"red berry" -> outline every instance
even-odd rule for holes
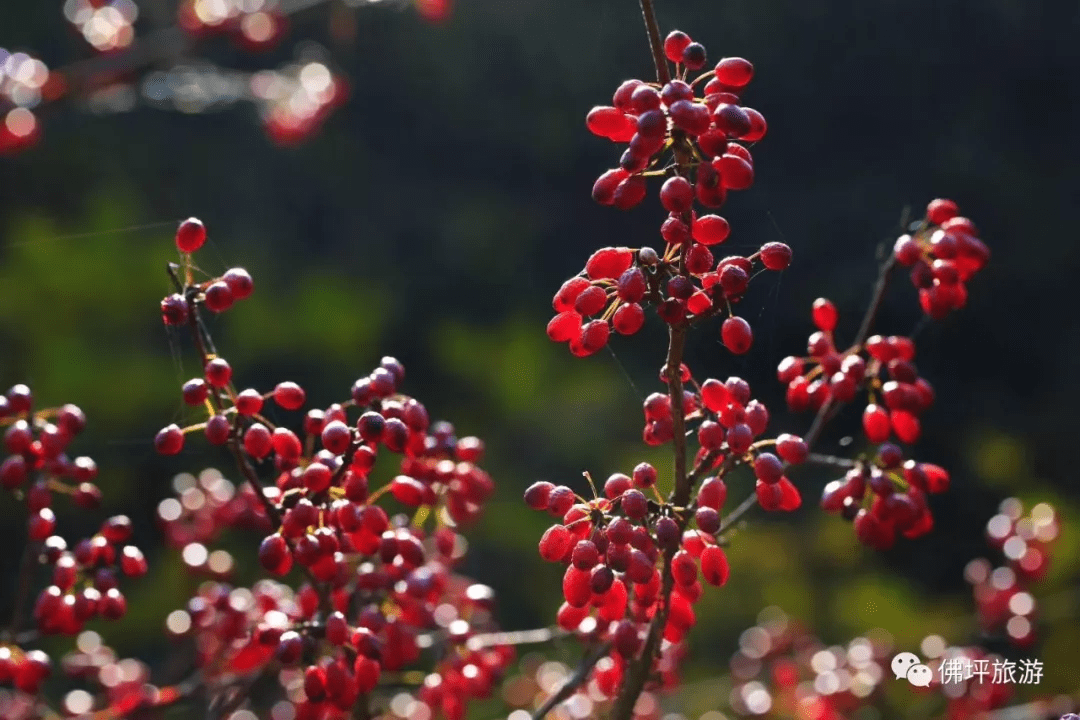
[[[222,279],[229,287],[235,300],[241,300],[250,296],[253,291],[253,281],[249,273],[244,268],[232,268],[225,273]]]
[[[697,565],[694,558],[685,550],[678,550],[672,559],[671,568],[672,574],[677,584],[684,587],[692,585],[697,579]]]
[[[692,101],[694,97],[694,90],[690,85],[680,80],[674,80],[664,85],[661,91],[661,97],[663,104],[670,109],[674,104],[680,101]]]
[[[657,478],[657,472],[655,467],[648,463],[642,462],[635,467],[633,471],[632,480],[634,485],[639,488],[646,488],[655,485]]]
[[[732,316],[726,319],[722,325],[721,332],[723,343],[733,354],[746,354],[752,345],[752,330],[748,322],[744,318]]]
[[[884,408],[875,404],[868,404],[865,409],[862,418],[862,422],[865,433],[867,437],[871,442],[878,443],[885,442],[888,438],[890,434],[890,424],[888,411]]]
[[[642,124],[640,116],[647,112],[657,110],[660,108],[662,102],[658,91],[650,86],[644,85],[639,85],[634,91],[631,96],[631,111],[639,116],[638,121],[638,132],[642,134]],[[663,127],[666,129],[666,120]]]
[[[259,412],[262,408],[264,400],[261,394],[253,388],[249,388],[237,394],[235,405],[238,413],[245,416],[250,416]]]
[[[539,551],[542,558],[549,562],[559,562],[570,552],[574,541],[574,536],[565,526],[558,524],[552,526],[544,533],[539,542]]]
[[[909,412],[902,410],[894,410],[889,413],[890,424],[893,430],[901,441],[905,443],[913,443],[917,441],[921,432],[920,423],[917,417]]]
[[[617,279],[633,264],[633,254],[629,248],[623,247],[607,247],[596,251],[590,257],[586,264],[585,270],[590,279]],[[587,288],[583,288],[576,293],[579,295]]]
[[[608,323],[602,320],[593,320],[582,327],[579,343],[580,352],[581,356],[589,355],[594,353],[601,349],[607,344],[610,333],[610,329]]]
[[[588,540],[580,540],[573,548],[571,560],[573,565],[578,568],[584,570],[592,570],[598,563],[600,559],[599,551],[594,543]]]
[[[635,79],[630,79],[620,84],[613,97],[613,105],[617,108],[625,112],[630,110],[631,97],[636,88],[643,84],[641,80]]]
[[[227,441],[232,428],[228,418],[224,415],[220,414],[215,414],[209,418],[204,429],[204,433],[208,441],[213,445],[224,445]]]
[[[189,310],[187,301],[181,294],[174,294],[168,296],[161,301],[161,311],[164,324],[171,326],[181,325],[187,322],[189,318]]]
[[[270,432],[268,428],[260,423],[253,423],[245,432],[243,439],[244,451],[256,459],[260,459],[268,455],[273,448]]]
[[[273,393],[273,397],[276,403],[285,410],[297,410],[302,407],[306,399],[306,395],[303,389],[295,383],[286,381],[278,384]]]
[[[302,450],[302,446],[298,437],[290,430],[286,428],[278,427],[273,432],[271,436],[271,444],[275,453],[283,459],[288,460],[294,460],[300,457]]]
[[[790,434],[784,433],[777,437],[777,442],[776,447],[777,453],[785,462],[793,465],[800,464],[806,460],[809,453],[809,449],[805,442],[800,438]]]
[[[665,181],[660,192],[660,200],[666,210],[673,213],[681,213],[689,209],[693,201],[694,195],[693,188],[687,179],[680,176],[674,176]]]
[[[698,491],[697,501],[700,506],[710,508],[714,510],[719,511],[725,503],[727,495],[727,490],[725,482],[721,478],[714,476],[710,476],[703,481]]]
[[[549,498],[554,487],[552,483],[544,481],[533,483],[525,492],[524,499],[527,505],[534,510],[546,510],[548,507]]]
[[[179,453],[183,447],[184,441],[184,435],[181,429],[176,424],[172,424],[160,430],[154,440],[155,450],[162,455],[175,455]]]
[[[710,507],[701,506],[695,513],[695,521],[699,529],[703,532],[711,534],[718,532],[721,526],[721,519],[718,511]]]
[[[792,254],[790,247],[783,243],[775,242],[771,242],[762,246],[760,250],[760,256],[763,263],[768,270],[780,271],[785,269],[790,265]]]
[[[627,142],[635,131],[635,123],[623,111],[614,107],[603,107],[599,106],[593,108],[588,114],[586,120],[587,127],[593,133],[599,136],[611,139],[618,142]]]
[[[262,540],[258,553],[258,558],[261,565],[268,571],[280,576],[287,574],[292,565],[292,555],[284,538],[278,534],[272,534]]]
[[[623,179],[616,187],[612,199],[612,204],[619,209],[624,210],[628,210],[639,204],[645,197],[647,190],[647,185],[645,179],[639,175],[633,175]]]
[[[695,219],[692,229],[693,239],[704,245],[714,245],[724,242],[730,234],[730,225],[723,217],[716,215],[705,215]]]
[[[560,517],[569,511],[576,501],[576,497],[572,490],[566,486],[557,486],[550,491],[547,509],[554,516]]]
[[[591,575],[589,571],[582,570],[570,565],[565,572],[562,586],[564,596],[568,605],[579,608],[587,605],[592,596],[591,583]]]
[[[647,515],[648,509],[646,497],[639,490],[631,489],[623,493],[621,500],[621,506],[626,516],[632,519],[642,519]]]
[[[945,199],[935,199],[928,204],[926,215],[927,220],[934,225],[941,225],[957,216],[959,212],[957,205],[951,200]]]
[[[348,450],[353,438],[351,429],[343,422],[339,420],[333,420],[324,426],[321,433],[321,441],[325,449],[336,455],[344,454]]]
[[[410,507],[417,507],[424,504],[425,496],[429,487],[417,479],[403,475],[398,475],[392,480],[390,489],[394,497],[401,503]]]
[[[707,59],[705,47],[699,43],[693,42],[684,48],[681,58],[682,64],[692,71],[696,71],[705,66]]]
[[[218,313],[228,310],[232,305],[234,301],[234,297],[231,289],[229,285],[223,281],[218,281],[213,283],[206,289],[204,294],[206,307],[213,312]]]
[[[745,159],[737,155],[729,153],[722,156],[720,160],[721,166],[721,177],[724,187],[731,190],[741,190],[749,188],[753,184],[754,176],[753,166]]]
[[[715,545],[709,545],[703,549],[700,557],[702,577],[710,584],[716,586],[723,586],[727,581],[730,574],[730,567],[723,549]]]
[[[719,61],[715,67],[714,72],[717,79],[726,86],[737,88],[743,87],[749,83],[753,75],[753,66],[749,61],[738,57],[729,57]]]
[[[906,234],[899,237],[894,245],[893,253],[898,263],[904,266],[910,267],[920,260],[922,252],[918,243],[909,235]]]
[[[664,42],[664,49],[665,55],[670,62],[675,63],[681,62],[685,48],[691,44],[692,40],[687,34],[681,31],[676,30],[669,33]]]
[[[750,132],[752,128],[750,117],[738,104],[720,103],[712,115],[716,128],[730,137],[737,138]],[[731,153],[733,146],[729,145],[725,154]]]
[[[621,168],[616,168],[605,172],[595,181],[592,191],[592,198],[598,203],[602,205],[613,205],[615,201],[616,190],[625,179],[629,176],[629,172]]]
[[[232,368],[224,358],[217,357],[208,361],[204,367],[204,371],[207,382],[214,387],[221,388],[227,386],[231,379]]]
[[[582,316],[591,316],[599,313],[607,306],[607,295],[604,288],[595,285],[588,288],[579,295],[575,305],[575,311]]]
[[[759,141],[764,137],[767,131],[767,124],[763,115],[758,111],[752,108],[744,107],[743,109],[750,121],[750,129],[745,133],[739,136],[738,139],[745,142],[752,143]]]
[[[640,305],[635,303],[621,305],[612,316],[612,326],[617,333],[624,335],[631,335],[640,330],[644,323],[645,319],[645,315],[644,311]]]
[[[760,453],[754,460],[753,467],[756,477],[766,483],[772,484],[778,482],[783,475],[784,467],[782,463],[778,457],[770,453]]]
[[[821,332],[832,332],[836,327],[838,320],[838,314],[836,309],[832,302],[824,298],[819,298],[813,302],[812,314],[814,324]]]
[[[182,252],[189,253],[196,251],[203,245],[206,239],[206,230],[202,222],[195,218],[189,218],[181,223],[176,233],[175,240],[177,248]]]

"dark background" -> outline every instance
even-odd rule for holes
[[[295,148],[278,148],[263,135],[250,105],[189,116],[145,107],[102,117],[69,100],[42,108],[44,135],[38,146],[0,163],[0,384],[30,381],[42,403],[78,402],[91,424],[75,450],[97,458],[108,511],[131,514],[160,576],[132,589],[132,616],[112,631],[121,650],[152,657],[163,649],[143,639],[179,601],[154,595],[183,566],[159,548],[152,515],[174,472],[216,465],[229,472],[225,457],[196,442],[174,462],[155,458],[148,445],[156,429],[185,415],[178,386],[197,371],[189,347],[161,327],[157,312],[176,221],[193,214],[206,222],[212,240],[196,259],[207,273],[245,265],[255,277],[257,293],[212,324],[241,385],[268,389],[281,378],[299,381],[317,404],[337,401],[387,353],[402,359],[408,371],[407,390],[466,433],[484,437],[499,495],[472,537],[470,572],[499,591],[503,624],[519,629],[549,623],[558,602],[558,568],[541,564],[534,547],[546,520],[522,509],[520,492],[540,478],[583,489],[582,469],[600,478],[653,458],[669,478],[668,461],[640,444],[640,400],[655,389],[665,346],[659,320],[590,359],[577,360],[544,337],[552,293],[601,245],[656,245],[663,212],[653,195],[628,214],[591,203],[590,184],[622,151],[586,132],[583,116],[628,77],[651,78],[653,70],[637,4],[630,0],[459,2],[448,21],[434,25],[401,8],[314,8],[292,17],[292,34],[272,53],[247,55],[222,38],[203,42],[194,52],[225,67],[252,70],[289,61],[301,38],[317,39],[350,85],[350,99],[313,139]],[[733,195],[722,211],[734,228],[725,250],[749,253],[765,241],[785,241],[795,250],[789,271],[759,277],[740,310],[755,326],[755,347],[738,359],[721,348],[716,326],[702,328],[687,353],[697,378],[743,375],[774,412],[770,432],[805,431],[810,418],[787,416],[774,372],[780,357],[804,351],[812,299],[826,294],[841,308],[840,340],[853,336],[875,278],[877,253],[895,239],[905,207],[918,216],[933,197],[954,198],[992,250],[991,264],[971,282],[969,306],[941,322],[921,325],[915,290],[899,275],[887,298],[877,331],[917,335],[919,368],[939,392],[915,455],[951,469],[953,489],[934,501],[939,529],[881,556],[859,548],[848,525],[813,508],[826,475],[800,474],[808,511],[775,519],[756,514],[734,542],[732,585],[705,597],[688,673],[705,677],[726,663],[736,636],[769,603],[811,622],[828,644],[882,626],[907,650],[930,632],[960,644],[972,639],[971,599],[960,574],[967,560],[986,552],[981,528],[1004,496],[1055,502],[1066,521],[1052,574],[1041,592],[1066,610],[1045,613],[1053,628],[1042,651],[1050,690],[1073,690],[1080,684],[1069,648],[1080,641],[1072,597],[1077,569],[1075,456],[1078,334],[1075,328],[1076,224],[1080,47],[1076,3],[1015,1],[828,3],[812,0],[658,1],[661,28],[682,28],[707,46],[711,60],[734,54],[753,60],[756,78],[742,98],[766,116],[770,132],[754,149],[757,183]],[[90,54],[53,3],[13,3],[0,8],[0,46],[34,52],[53,68]],[[857,424],[855,409],[825,434],[820,449],[832,453]],[[4,500],[3,542],[17,547],[22,533],[12,500]],[[97,520],[61,511],[62,528],[92,532]],[[731,481],[734,503],[751,487],[746,477]],[[5,577],[15,571],[14,551],[0,561]],[[254,539],[231,538],[237,553]]]

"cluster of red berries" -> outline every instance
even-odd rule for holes
[[[750,387],[740,378],[731,378],[724,384],[712,378],[684,396],[684,410],[688,419],[702,419],[698,431],[701,447],[697,460],[702,472],[720,466],[721,473],[703,479],[690,508],[674,508],[656,490],[657,470],[647,462],[637,465],[631,474],[613,473],[603,484],[603,496],[587,501],[568,487],[540,481],[527,488],[524,499],[530,507],[560,518],[542,536],[538,549],[543,559],[567,565],[563,579],[564,602],[556,615],[560,627],[586,637],[612,641],[613,652],[610,662],[594,669],[595,679],[608,697],[614,697],[627,662],[641,650],[649,624],[665,601],[661,596],[661,562],[668,557],[675,587],[666,604],[668,614],[662,637],[671,646],[678,646],[695,622],[693,606],[702,596],[701,578],[711,585],[724,586],[730,573],[726,556],[716,537],[722,528],[720,512],[728,494],[723,474],[738,463],[750,465],[755,471],[758,502],[767,509],[795,510],[801,501],[798,491],[784,475],[785,463],[801,462],[807,455],[806,444],[792,435],[754,445],[753,438],[763,432],[769,416],[764,406],[750,399]],[[646,400],[646,442],[664,442],[664,427],[670,440],[670,398],[657,392]],[[773,444],[781,457],[760,449]],[[692,380],[684,366],[687,383]]]
[[[129,46],[134,39],[134,23],[138,16],[138,7],[133,0],[70,0],[64,3],[64,13],[67,19],[91,46],[100,52],[114,51]]]
[[[271,422],[263,413],[264,402],[271,401],[281,410],[300,413],[307,403],[307,393],[294,382],[281,382],[268,394],[234,387],[231,368],[220,356],[207,356],[204,375],[186,382],[182,391],[185,404],[206,409],[208,420],[182,429],[175,424],[161,430],[154,443],[164,455],[180,452],[186,434],[202,430],[211,444],[231,446],[248,486],[258,485],[260,470],[273,474],[274,484],[249,495],[237,494],[233,485],[214,473],[178,483],[178,498],[163,501],[158,511],[175,541],[201,547],[227,526],[269,527],[257,554],[265,570],[283,578],[298,564],[310,581],[294,595],[276,583],[262,585],[262,592],[213,583],[187,608],[188,628],[197,638],[202,666],[240,673],[273,661],[300,672],[285,672],[280,679],[299,719],[342,717],[377,684],[382,670],[395,671],[414,663],[433,635],[456,652],[437,669],[418,697],[450,720],[463,717],[469,700],[485,696],[513,655],[509,648],[467,649],[469,638],[492,627],[491,592],[452,571],[464,554],[465,542],[454,529],[476,519],[495,485],[479,464],[485,447],[477,437],[458,437],[449,422],[431,422],[425,405],[400,391],[406,373],[400,361],[386,356],[372,372],[353,383],[350,400],[324,409],[310,408],[302,417],[300,433]],[[166,301],[183,308],[183,319],[200,339],[205,330],[199,315],[202,306],[219,311],[228,306],[213,299],[214,287],[226,292],[238,271],[204,284],[191,280],[189,255],[206,240],[203,225],[192,219],[181,225],[176,244],[185,255],[185,287]],[[379,488],[369,488],[369,478],[380,456],[397,474]],[[409,512],[392,516],[376,501],[387,496]],[[179,317],[165,313],[166,324],[177,324]],[[435,529],[424,529],[433,518]]]
[[[852,402],[861,389],[866,389],[870,400],[864,409],[862,423],[867,439],[874,443],[882,443],[894,436],[904,443],[915,443],[921,434],[920,415],[932,405],[935,397],[933,388],[925,378],[920,377],[914,364],[916,347],[909,337],[873,335],[861,345],[838,351],[833,340],[838,317],[835,307],[828,299],[820,298],[813,304],[813,320],[817,329],[808,339],[808,357],[790,356],[780,362],[777,372],[778,379],[786,385],[786,403],[792,411],[820,410],[826,402],[845,403]]]
[[[639,331],[645,322],[644,304],[655,304],[659,316],[668,324],[691,322],[709,317],[739,301],[746,291],[757,263],[770,270],[784,270],[790,262],[791,250],[782,243],[770,242],[751,256],[729,256],[716,261],[708,246],[722,241],[727,235],[727,222],[715,214],[692,218],[690,226],[674,215],[664,222],[669,246],[662,258],[653,248],[606,247],[597,251],[589,258],[583,273],[566,281],[553,298],[554,318],[548,323],[547,334],[554,342],[566,342],[574,356],[584,357],[599,351],[607,344],[612,330],[621,335],[631,335]],[[722,323],[721,336],[726,347],[735,354],[747,353],[752,343],[752,329],[745,319],[731,315]],[[723,228],[722,235],[711,235],[704,228]],[[680,248],[686,248],[685,257],[680,261]],[[687,274],[679,272],[681,263]]]
[[[926,314],[935,319],[944,318],[949,312],[963,307],[967,300],[966,282],[988,262],[990,253],[988,248],[977,236],[977,231],[971,219],[960,216],[956,203],[947,199],[936,199],[928,205],[925,220],[910,234],[903,235],[896,241],[893,252],[896,262],[911,269],[910,279],[919,292],[920,305]]]
[[[731,306],[745,295],[756,262],[767,269],[781,271],[790,264],[791,248],[781,243],[768,243],[752,256],[729,256],[717,260],[710,248],[726,241],[731,230],[727,220],[716,214],[697,215],[695,201],[708,209],[722,206],[728,190],[748,189],[753,179],[753,160],[747,147],[735,141],[756,142],[765,134],[765,121],[757,111],[740,106],[738,94],[750,82],[754,68],[742,58],[724,58],[714,69],[688,84],[685,73],[705,67],[705,49],[677,30],[668,36],[664,49],[680,76],[663,85],[628,79],[616,90],[612,107],[596,107],[587,116],[587,126],[595,134],[629,144],[617,168],[604,173],[592,188],[595,201],[627,210],[641,202],[646,193],[647,177],[669,175],[660,189],[660,201],[669,214],[659,230],[666,247],[662,254],[651,248],[605,247],[591,255],[583,273],[565,282],[552,300],[556,315],[546,329],[551,340],[568,343],[575,356],[592,355],[607,344],[611,331],[624,335],[636,334],[646,320],[643,305],[652,303],[663,320],[671,325],[698,320],[726,310],[728,316],[720,329],[724,345],[735,354],[747,353],[752,344],[752,329],[745,319],[732,315]],[[676,160],[670,167],[660,166],[668,149]],[[695,86],[708,78],[701,98],[695,97]]]
[[[40,634],[79,634],[86,622],[96,618],[117,619],[126,614],[126,600],[119,588],[118,576],[140,577],[147,572],[147,563],[140,550],[129,542],[132,532],[130,519],[118,515],[105,521],[96,535],[79,541],[70,551],[64,538],[55,534],[58,522],[51,506],[54,493],[70,495],[78,508],[95,509],[100,505],[101,492],[94,483],[98,470],[91,457],[70,457],[65,453],[69,444],[86,426],[86,417],[78,407],[70,404],[57,408],[34,410],[33,392],[21,383],[0,396],[0,427],[4,427],[3,449],[8,454],[0,465],[0,484],[25,502],[27,513],[28,557],[52,568],[51,583],[38,594],[32,613]],[[0,684],[11,684],[24,693],[34,694],[52,671],[48,654],[38,649],[28,650],[15,643],[0,644]]]
[[[127,603],[118,586],[118,576],[140,577],[148,571],[147,563],[141,551],[133,545],[126,544],[132,536],[131,520],[125,516],[115,516],[105,521],[97,535],[80,540],[70,552],[60,536],[52,536],[44,540],[42,558],[53,567],[52,583],[41,591],[34,607],[34,617],[41,633],[75,635],[82,631],[85,622],[97,617],[114,620],[125,616]]]
[[[11,53],[0,46],[0,155],[17,152],[34,144],[40,134],[40,125],[32,109],[44,99],[48,99],[59,91],[58,77],[51,74],[47,66],[39,59],[22,52]]]
[[[917,538],[933,529],[933,515],[927,503],[927,494],[941,493],[948,489],[950,479],[946,470],[934,464],[905,459],[901,448],[895,444],[883,443],[871,460],[858,462],[842,479],[832,481],[825,486],[820,505],[827,512],[836,513],[853,522],[856,535],[863,544],[883,551],[893,547],[898,534],[908,538]]]
[[[617,168],[604,173],[593,187],[594,200],[626,210],[640,203],[646,195],[645,177],[653,169],[665,172],[661,164],[665,150],[695,157],[694,183],[681,175],[670,176],[660,191],[661,202],[672,213],[682,213],[690,209],[695,199],[707,208],[721,207],[728,191],[750,188],[754,178],[753,160],[748,149],[737,141],[754,144],[766,134],[766,122],[757,110],[740,105],[740,94],[753,77],[753,65],[743,58],[723,58],[714,68],[688,83],[687,74],[706,67],[705,48],[680,31],[673,31],[665,40],[665,54],[677,66],[677,77],[662,85],[631,79],[621,84],[613,96],[613,107],[596,107],[587,115],[587,126],[594,134],[628,146]],[[695,86],[706,80],[700,98],[695,95]]]
[[[19,383],[0,396],[0,428],[6,428],[3,437],[3,451],[9,453],[0,464],[0,486],[18,493],[25,499],[30,516],[28,532],[31,541],[42,542],[53,533],[57,521],[51,507],[53,493],[70,495],[75,505],[84,509],[95,509],[100,505],[101,491],[94,483],[99,469],[93,459],[86,456],[71,457],[65,452],[70,442],[86,427],[86,417],[78,406],[70,404],[57,408],[33,410],[33,394],[28,386]]]
[[[1022,503],[1013,497],[1002,502],[999,512],[986,524],[989,543],[1004,555],[1005,564],[996,568],[986,559],[974,559],[965,569],[965,577],[972,587],[981,629],[986,635],[1004,637],[1010,644],[1022,648],[1032,648],[1037,638],[1035,620],[1038,608],[1030,588],[1045,576],[1049,563],[1051,548],[1059,533],[1058,520],[1054,508],[1046,503],[1037,504],[1025,517]]]
[[[184,325],[189,322],[191,305],[198,302],[216,314],[226,311],[237,301],[249,297],[254,289],[251,275],[242,268],[232,268],[221,276],[195,285],[189,284],[186,294],[174,293],[161,300],[161,311],[164,324],[172,326]],[[185,257],[185,271],[191,276],[190,255],[203,246],[207,238],[207,232],[202,222],[195,218],[190,218],[179,225],[175,239],[176,246]],[[218,379],[224,377],[226,382],[231,375],[227,362],[217,374]],[[201,400],[189,404],[202,404]]]

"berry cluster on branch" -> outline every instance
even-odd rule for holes
[[[672,446],[675,474],[668,495],[658,491],[656,468],[642,463],[630,475],[615,473],[588,499],[567,486],[538,483],[526,490],[525,502],[560,519],[539,540],[541,557],[566,566],[558,624],[591,646],[590,665],[541,706],[534,718],[597,682],[615,720],[629,720],[644,690],[669,685],[702,592],[698,573],[711,585],[724,585],[730,572],[723,549],[726,530],[754,506],[787,512],[800,508],[802,492],[789,477],[792,467],[812,460],[849,469],[847,476],[826,486],[820,505],[852,521],[859,541],[878,549],[890,548],[898,534],[913,539],[934,527],[927,494],[947,490],[949,474],[937,465],[908,459],[899,443],[914,444],[921,434],[919,416],[933,404],[933,389],[914,367],[915,345],[908,337],[869,335],[895,265],[911,265],[923,308],[933,319],[964,305],[965,284],[990,255],[951,200],[934,200],[921,224],[897,244],[896,255],[882,266],[871,304],[850,347],[838,351],[834,336],[839,312],[827,298],[814,302],[807,357],[788,356],[777,369],[790,410],[817,413],[806,434],[765,437],[770,413],[741,378],[695,380],[683,357],[687,331],[716,314],[725,314],[719,337],[733,355],[748,353],[754,340],[750,323],[733,313],[758,265],[779,272],[791,264],[791,248],[772,242],[750,256],[715,259],[712,249],[728,239],[732,227],[724,217],[703,212],[723,206],[729,191],[751,187],[754,162],[748,146],[765,136],[763,115],[741,104],[741,94],[753,76],[753,65],[743,58],[723,58],[713,69],[690,79],[706,65],[706,49],[679,30],[661,40],[649,0],[642,5],[657,72],[657,83],[631,79],[618,86],[611,106],[593,108],[585,120],[590,132],[627,146],[616,168],[603,173],[592,188],[595,201],[627,211],[647,197],[649,180],[660,182],[659,200],[668,215],[659,228],[664,250],[608,246],[593,253],[582,272],[563,283],[552,301],[556,315],[547,325],[547,335],[583,358],[606,346],[612,333],[634,335],[646,321],[644,306],[653,306],[668,327],[669,345],[660,378],[667,388],[644,399],[644,443]],[[853,402],[863,392],[867,397],[862,427],[876,449],[851,460],[811,455],[810,448],[840,405]],[[731,483],[743,466],[753,472],[753,493],[723,519],[720,514]],[[698,446],[691,466],[686,445],[695,438]]]

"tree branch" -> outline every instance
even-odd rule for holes
[[[663,46],[652,0],[640,0],[640,3],[653,57],[658,82],[663,85],[671,81],[670,72],[664,52]]]
[[[569,698],[584,684],[595,665],[611,651],[612,641],[607,641],[596,648],[593,653],[584,656],[574,674],[532,714],[532,720],[541,720],[558,705]]]

